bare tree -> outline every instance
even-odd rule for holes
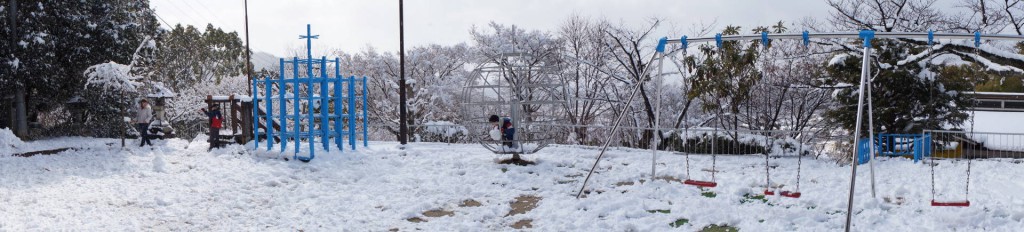
[[[568,122],[575,126],[571,130],[576,143],[587,144],[593,142],[590,133],[593,129],[586,126],[596,123],[600,116],[609,111],[611,107],[611,94],[608,90],[611,85],[611,79],[608,70],[611,59],[612,51],[608,45],[610,38],[605,32],[610,26],[606,21],[594,21],[578,15],[574,15],[567,19],[559,29],[558,34],[561,39],[562,54],[566,58],[561,67],[561,77],[566,84],[568,97],[567,102],[564,106],[567,113]]]
[[[850,30],[871,29],[888,32],[897,31],[925,31],[932,29],[943,31],[945,17],[934,7],[936,0],[828,0],[829,6],[836,10],[832,12],[829,21],[839,30]]]
[[[605,32],[611,39],[607,45],[613,50],[613,62],[615,66],[615,71],[612,77],[625,86],[632,86],[638,83],[650,80],[652,75],[649,71],[653,68],[653,51],[651,34],[661,25],[662,19],[651,19],[648,24],[638,29],[630,29],[625,26],[608,27]],[[638,113],[643,114],[644,118],[636,117],[631,118],[634,125],[654,128],[655,122],[654,104],[650,94],[645,86],[641,86],[639,94],[642,106]],[[643,130],[640,134],[636,146],[641,147],[648,147],[654,136],[654,130]]]

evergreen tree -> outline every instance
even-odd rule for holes
[[[85,78],[83,72],[90,66],[111,61],[124,64],[130,63],[133,53],[146,36],[152,35],[159,27],[147,1],[120,0],[108,1],[72,1],[44,0],[42,1],[17,1],[17,17],[13,17],[16,27],[9,21],[4,22],[3,38],[11,38],[13,43],[5,43],[3,50],[9,54],[0,65],[7,70],[0,79],[0,93],[23,92],[27,95],[25,99],[30,120],[39,112],[47,112],[58,108],[70,98],[82,95]],[[6,7],[12,3],[10,0],[2,2]]]
[[[925,129],[940,129],[945,125],[960,127],[968,117],[967,111],[972,105],[972,100],[964,92],[973,91],[972,81],[977,80],[977,73],[966,70],[977,69],[978,65],[968,64],[950,66],[927,64],[935,57],[947,52],[935,49],[934,53],[915,59],[911,54],[919,54],[928,52],[925,47],[899,40],[880,39],[872,41],[874,48],[872,57],[870,78],[873,78],[871,93],[874,118],[883,120],[874,120],[875,133],[919,133]],[[836,96],[841,106],[826,113],[826,116],[841,124],[846,129],[853,131],[855,125],[858,99],[857,88],[860,80],[861,58],[855,50],[843,54],[845,60],[828,65],[829,85],[850,86],[841,90]]]

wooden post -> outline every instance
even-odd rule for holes
[[[237,115],[235,105],[235,95],[233,94],[229,96],[228,102],[230,109],[230,115],[232,134],[237,134],[238,123],[236,119],[237,119]]]

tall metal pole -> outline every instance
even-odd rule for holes
[[[858,101],[857,116],[855,127],[855,133],[854,154],[852,155],[851,172],[851,178],[848,202],[846,222],[845,227],[845,231],[850,232],[852,221],[852,210],[854,198],[856,177],[860,148],[860,134],[862,125],[865,96],[865,89],[868,82],[870,53],[870,46],[865,46],[863,51],[862,70],[858,93],[859,97]]]
[[[653,130],[655,134],[652,138],[651,144],[652,156],[652,162],[651,181],[653,182],[656,177],[656,169],[658,150],[658,146],[661,142],[660,127],[660,114],[662,95],[662,90],[663,78],[662,78],[664,55],[662,55],[662,59],[659,59],[658,66],[658,75],[653,78],[657,78],[656,85],[656,95],[657,93],[656,100],[654,122],[654,126]]]
[[[245,0],[244,3],[245,27],[246,51],[246,73],[248,82],[250,86],[253,84],[252,71],[253,71],[251,55],[252,51],[250,47],[249,34],[248,13],[247,0]],[[253,95],[251,88],[247,88],[247,91],[250,96]]]
[[[404,0],[399,0],[399,15],[400,37],[400,46],[399,57],[400,61],[399,90],[399,99],[400,103],[399,110],[399,140],[401,145],[406,145],[408,141],[407,135],[408,133],[407,116],[407,101],[406,86],[405,71],[404,26]]]
[[[876,192],[875,169],[874,158],[876,158],[876,147],[875,134],[873,128],[873,122],[872,87],[873,80],[870,76],[867,81],[868,86],[867,89],[867,104],[869,140],[868,140],[870,144],[869,149],[869,163],[871,187],[871,194],[872,198],[876,198]],[[870,66],[866,66],[865,70],[870,71]]]

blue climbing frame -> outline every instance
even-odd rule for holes
[[[260,137],[266,139],[266,150],[274,149],[275,137],[280,143],[280,151],[284,153],[290,141],[294,146],[293,158],[304,161],[309,161],[315,157],[315,145],[318,141],[324,150],[329,151],[332,141],[339,150],[343,150],[343,143],[346,137],[350,148],[355,151],[358,137],[362,135],[363,147],[368,146],[367,136],[366,107],[367,94],[366,77],[358,78],[354,76],[344,77],[340,74],[340,59],[329,60],[325,57],[313,59],[311,51],[311,39],[317,39],[319,35],[311,35],[311,26],[307,24],[307,34],[299,37],[307,40],[307,59],[294,58],[290,61],[280,60],[280,72],[277,80],[268,76],[252,81],[253,99],[253,124],[255,139],[255,148],[259,148]],[[300,142],[308,143],[308,156],[300,156]],[[334,77],[329,76],[327,71],[333,65]],[[261,121],[266,125],[261,133],[259,124]],[[299,69],[305,69],[305,75],[300,75]],[[274,124],[279,125],[279,131],[274,131]],[[285,75],[290,67],[291,75]],[[278,110],[275,115],[275,106]]]

